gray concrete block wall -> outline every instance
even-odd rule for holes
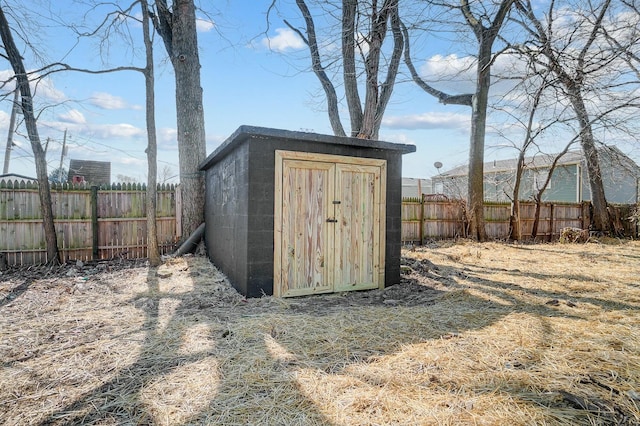
[[[247,292],[245,286],[247,273],[246,269],[247,257],[246,253],[248,234],[247,229],[249,220],[248,207],[249,203],[248,199],[249,185],[247,177],[248,167],[248,147],[239,147],[206,172],[205,229],[205,241],[210,259],[219,268],[235,283],[239,285],[238,290],[243,293]]]

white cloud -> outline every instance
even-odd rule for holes
[[[476,89],[476,59],[471,56],[458,57],[455,53],[447,56],[435,55],[430,58],[420,67],[419,72],[422,78],[437,89],[449,94],[457,94],[474,93]],[[512,90],[517,85],[518,81],[514,76],[522,76],[526,74],[526,64],[516,55],[504,53],[496,58],[492,64],[491,70],[492,78],[491,95],[504,95]]]
[[[58,119],[63,122],[67,123],[80,124],[85,124],[86,120],[85,116],[79,111],[75,109],[72,109],[64,113],[58,115]]]
[[[278,52],[284,52],[290,50],[297,50],[305,47],[303,40],[292,30],[288,28],[276,28],[276,36],[263,38],[261,42],[265,47]]]
[[[122,156],[124,157],[119,158],[119,163],[132,166],[136,166],[141,168],[145,168],[147,165],[146,159],[141,159],[130,157]],[[135,170],[138,171],[140,170]]]
[[[157,138],[158,144],[160,149],[175,150],[178,148],[177,139],[177,130],[174,128],[159,128],[157,131]]]
[[[49,104],[54,103],[61,103],[67,99],[63,92],[55,88],[54,82],[49,78],[40,79],[39,74],[29,74],[32,95],[34,96],[34,100]],[[13,70],[5,69],[7,70],[0,70],[0,80],[7,81],[13,78],[14,74]],[[3,88],[8,91],[13,91],[15,87],[15,80]],[[41,101],[44,98],[46,102]]]
[[[108,139],[110,138],[119,139],[142,137],[146,136],[146,132],[142,129],[126,123],[118,123],[120,124],[96,125],[91,126],[90,131],[94,137]]]
[[[383,133],[382,138],[381,136],[380,140],[409,145],[414,145],[415,147],[416,143],[415,140],[414,140],[406,134],[402,133],[391,134]]]
[[[6,81],[11,78],[13,77],[14,73],[12,70],[6,69],[4,70],[0,70],[0,79],[2,79],[2,81]],[[12,90],[16,86],[12,82],[11,86],[7,85],[6,90]]]
[[[384,119],[382,124],[387,128],[404,129],[457,129],[464,130],[468,129],[470,122],[470,114],[447,113],[435,112],[428,112],[426,113],[400,116],[391,116]]]
[[[105,92],[94,92],[89,100],[90,103],[95,106],[102,109],[111,110],[131,109],[138,110],[142,108],[137,105],[132,105],[122,98]]]
[[[432,81],[441,79],[448,80],[454,80],[462,82],[471,83],[475,82],[475,67],[476,59],[470,56],[460,57],[454,54],[444,56],[438,54],[428,59],[423,65],[420,70],[420,74],[425,78]]]
[[[368,39],[364,33],[358,32],[356,42],[356,51],[362,54],[362,55],[366,55],[369,53],[370,47],[369,42],[368,44]]]
[[[61,91],[55,88],[55,86],[53,82],[50,78],[46,78],[34,81],[32,76],[31,87],[32,85],[32,93],[34,97],[45,98],[49,101],[56,103],[61,103],[67,99],[66,95]]]
[[[0,110],[0,128],[4,129],[8,128],[9,123],[10,119],[10,114],[7,112]]]
[[[215,26],[215,24],[213,21],[201,18],[197,18],[196,21],[196,28],[197,32],[208,32],[212,30]]]

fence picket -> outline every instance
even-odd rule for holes
[[[63,261],[74,260],[86,261],[112,258],[116,256],[126,258],[146,257],[146,185],[128,185],[116,184],[95,188],[97,204],[93,213],[91,198],[92,188],[88,185],[51,184],[51,191],[53,212],[58,244]],[[16,181],[0,181],[0,252],[5,254],[8,265],[15,266],[46,263],[46,250],[37,184],[21,185]],[[176,192],[178,188],[174,185],[158,185],[157,200],[157,230],[161,254],[172,251],[177,243],[176,226],[178,210],[176,210]]]
[[[404,198],[402,202],[402,243],[417,243],[430,239],[448,239],[466,236],[467,225],[463,201],[426,197],[422,200],[414,198]],[[537,237],[541,239],[552,240],[559,237],[563,228],[570,227],[584,229],[590,224],[589,211],[589,202],[576,204],[544,203],[541,206]],[[489,239],[506,239],[509,235],[511,205],[507,203],[485,203],[485,228]],[[610,205],[616,226],[625,236],[639,237],[637,224],[620,218],[630,218],[634,205]],[[535,216],[535,202],[520,202],[520,222],[522,238],[531,238]],[[420,216],[423,222],[421,239],[420,222]]]

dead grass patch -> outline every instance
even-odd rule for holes
[[[310,425],[519,424],[640,424],[640,243],[519,245],[461,243],[443,244],[403,252],[403,282],[384,290],[288,299],[265,298],[244,300],[204,257],[169,259],[158,271],[141,265],[126,269],[85,266],[63,273],[26,281],[17,274],[0,276],[0,419],[5,424],[238,424]]]

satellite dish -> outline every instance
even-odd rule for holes
[[[434,167],[439,170],[441,167],[442,169],[443,164],[441,162],[437,161],[434,163]]]

